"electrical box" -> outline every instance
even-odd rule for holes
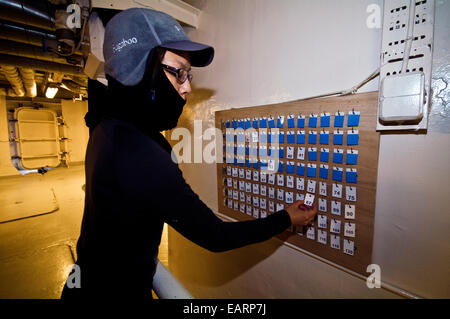
[[[390,0],[384,2],[383,30],[382,43],[379,98],[378,105],[378,111],[377,130],[420,130],[427,129],[428,113],[428,108],[430,104],[434,23],[434,15],[435,7],[434,0],[426,0],[414,1],[415,7],[410,6],[411,0]],[[406,69],[402,72],[405,50],[409,51],[409,59]],[[410,16],[415,20],[409,26]],[[408,39],[410,39],[410,51],[408,47]],[[408,38],[408,30],[410,35]]]

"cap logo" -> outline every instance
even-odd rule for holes
[[[179,32],[181,32],[181,29],[176,25],[174,25],[175,29]]]
[[[120,42],[119,42],[115,45],[113,45],[113,52],[120,52],[122,48],[123,48],[128,45],[135,44],[139,41],[136,39],[138,38],[134,37],[129,39],[124,39]]]

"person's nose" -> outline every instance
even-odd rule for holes
[[[189,80],[187,79],[180,87],[179,91],[180,95],[184,98],[186,98],[186,94],[187,96],[190,92],[191,94],[191,84]]]

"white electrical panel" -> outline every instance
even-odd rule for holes
[[[434,0],[415,0],[415,8],[411,8],[411,0],[389,0],[384,2],[383,30],[382,41],[379,106],[378,113],[377,130],[421,130],[427,128],[428,114],[428,109],[431,99],[430,93],[432,68],[434,17],[435,5]],[[410,32],[410,43],[409,60],[402,73],[403,63],[405,52],[408,48],[408,31]],[[410,16],[414,17],[413,23],[409,26]]]

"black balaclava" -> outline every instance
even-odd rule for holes
[[[167,77],[161,65],[160,60],[163,54],[155,49],[150,52],[146,66],[146,71],[143,78],[139,84],[135,86],[125,86],[113,78],[107,75],[108,83],[107,89],[102,90],[107,99],[100,104],[97,98],[85,118],[88,125],[92,131],[102,118],[114,118],[126,121],[133,124],[146,134],[155,139],[162,146],[167,150],[171,147],[159,132],[176,127],[179,118],[183,110],[186,100],[182,98]]]

